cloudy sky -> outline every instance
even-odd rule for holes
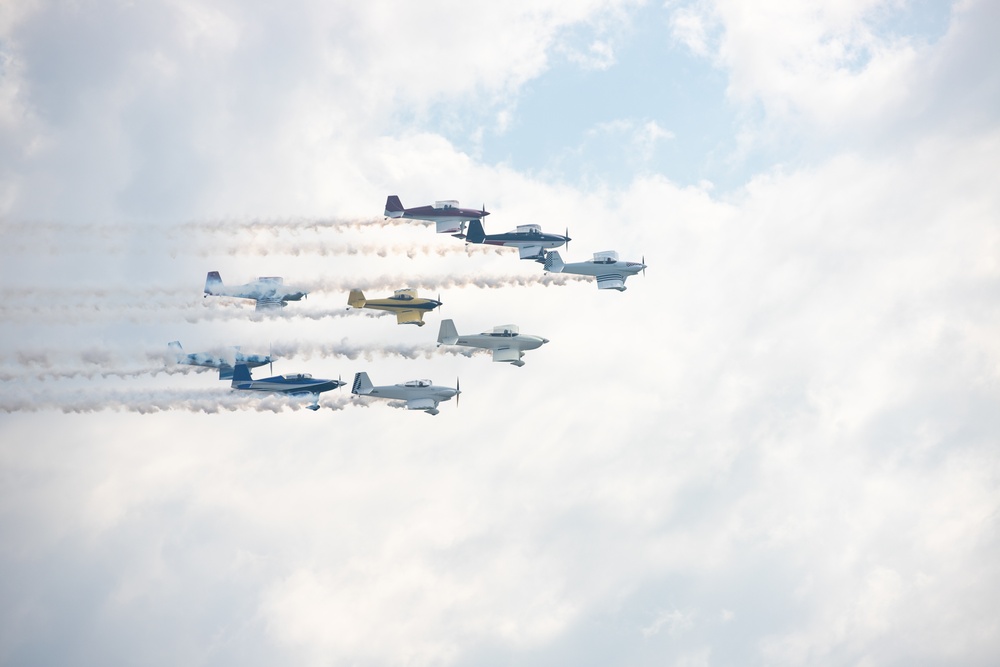
[[[1000,4],[990,0],[766,0],[612,0],[292,2],[30,1],[0,3],[0,665],[712,665],[996,665],[1000,657],[1000,216]],[[488,233],[532,222],[574,237],[563,258],[580,261],[609,248],[650,266],[620,294],[588,283],[546,284],[540,266],[508,252],[482,251],[420,224],[384,225],[381,212],[390,193],[411,207],[447,198],[490,210]],[[426,377],[464,390],[434,417],[332,392],[315,414],[294,401],[237,397],[212,374],[170,364],[165,345],[175,339],[191,351],[277,353],[273,372],[349,378],[364,369],[378,385]],[[552,340],[518,368],[434,347],[442,316],[469,334],[507,323]],[[235,283],[270,274],[313,290],[308,299],[266,318],[242,301],[201,298],[209,269]],[[379,296],[408,285],[445,302],[422,329],[345,309],[351,287]]]

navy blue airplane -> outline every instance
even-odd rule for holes
[[[541,262],[545,261],[545,250],[558,247],[572,240],[566,235],[543,233],[538,224],[519,225],[515,231],[498,234],[487,235],[480,220],[471,220],[466,239],[470,243],[515,247],[519,249],[519,259],[530,259]]]
[[[231,387],[235,390],[274,393],[295,396],[312,396],[313,403],[306,407],[314,411],[319,409],[318,401],[320,393],[338,388],[346,383],[340,380],[331,380],[314,378],[309,374],[292,374],[276,376],[253,381],[248,365],[241,363],[237,363],[234,368]]]

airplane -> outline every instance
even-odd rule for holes
[[[392,312],[396,314],[398,324],[414,324],[421,327],[426,323],[422,320],[424,313],[440,306],[442,301],[417,297],[416,289],[397,289],[392,297],[370,300],[366,298],[361,290],[351,290],[348,302],[349,307],[360,308],[367,308]]]
[[[486,235],[480,220],[472,220],[469,224],[469,230],[466,239],[470,243],[517,247],[520,259],[531,259],[541,262],[544,258],[546,249],[558,247],[570,241],[569,235],[563,235],[543,233],[538,224],[519,225],[515,231],[501,234]]]
[[[558,251],[553,251],[546,254],[544,262],[544,270],[548,272],[560,273],[567,273],[592,276],[596,277],[598,289],[613,289],[624,292],[627,288],[624,283],[628,277],[636,274],[641,271],[645,272],[646,266],[644,259],[639,263],[619,260],[617,251],[604,251],[594,253],[593,260],[571,263],[564,263]]]
[[[432,221],[436,223],[436,233],[451,233],[460,238],[464,237],[465,222],[472,220],[480,220],[490,213],[484,208],[480,210],[459,208],[457,200],[447,200],[437,201],[431,206],[424,206],[405,209],[397,195],[391,195],[387,197],[384,213],[386,218],[401,218]]]
[[[256,311],[285,307],[288,301],[299,301],[309,293],[305,290],[296,288],[284,288],[282,277],[261,277],[250,283],[237,286],[224,286],[219,272],[213,270],[207,274],[204,292],[205,298],[209,295],[252,299],[256,301]]]
[[[306,408],[315,411],[319,409],[319,394],[347,384],[340,380],[317,379],[306,373],[281,375],[253,381],[248,365],[243,363],[237,363],[234,368],[231,386],[233,390],[261,392],[283,394],[294,396],[311,396],[314,402]]]
[[[548,339],[532,335],[520,334],[517,326],[512,324],[495,326],[492,332],[470,335],[459,335],[452,319],[446,319],[441,322],[438,338],[438,345],[445,344],[492,349],[494,362],[507,362],[519,367],[526,363],[520,359],[524,356],[524,350],[530,350],[535,349],[548,342]]]
[[[176,352],[176,363],[204,367],[215,368],[219,369],[219,380],[232,379],[235,363],[243,363],[250,369],[274,362],[272,355],[246,355],[241,352],[239,347],[235,348],[234,356],[224,358],[205,353],[191,353],[184,355],[180,341],[171,341],[167,346]]]
[[[413,380],[398,384],[386,386],[374,386],[366,372],[358,372],[355,376],[352,388],[352,394],[363,396],[369,396],[394,400],[405,400],[407,410],[422,410],[431,415],[437,415],[440,411],[436,408],[440,402],[456,397],[456,406],[461,392],[457,379],[455,388],[432,385],[432,381],[425,379]]]

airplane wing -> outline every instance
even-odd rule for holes
[[[620,291],[624,291],[626,288],[624,284],[626,276],[621,273],[611,273],[607,274],[602,274],[597,276],[597,285],[599,289],[614,289]]]
[[[509,346],[493,349],[493,362],[515,362],[520,360],[521,356],[520,350],[514,347]]]
[[[397,323],[400,324],[413,323],[422,326],[425,324],[422,319],[423,311],[417,310],[404,310],[400,311],[397,311]]]
[[[261,298],[256,300],[256,304],[255,311],[280,309],[286,305],[280,299],[268,298]]]
[[[519,246],[519,259],[532,259],[540,261],[544,261],[544,255],[542,245],[528,245],[524,246]]]
[[[439,412],[437,408],[439,401],[428,397],[409,399],[406,402],[406,406],[408,410],[423,410],[432,415],[436,415]]]

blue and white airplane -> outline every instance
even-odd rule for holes
[[[400,218],[431,221],[436,223],[436,232],[441,233],[451,233],[461,237],[466,223],[471,220],[480,220],[490,213],[484,208],[480,210],[459,208],[459,202],[455,200],[447,200],[437,201],[431,206],[425,206],[410,208],[404,208],[398,196],[392,195],[387,197],[384,213],[385,218]]]
[[[626,291],[625,282],[627,278],[640,272],[645,272],[646,266],[644,259],[640,262],[632,262],[619,260],[617,251],[605,251],[594,253],[592,260],[570,263],[564,263],[558,251],[553,251],[546,254],[544,261],[544,272],[566,273],[596,277],[598,289],[614,289],[620,291]]]
[[[540,226],[536,224],[519,225],[515,231],[498,234],[487,235],[480,220],[474,220],[469,223],[469,230],[466,239],[470,243],[514,247],[518,247],[520,259],[532,259],[540,262],[544,261],[546,250],[564,245],[572,239],[566,235],[543,233]]]
[[[307,408],[315,411],[319,409],[318,401],[320,393],[335,389],[347,383],[338,380],[333,380],[313,378],[310,374],[290,374],[271,377],[253,381],[248,365],[239,362],[234,369],[231,386],[233,390],[263,392],[305,397],[310,397],[314,400]]]
[[[273,363],[273,355],[246,355],[242,353],[239,347],[235,347],[233,356],[220,357],[207,353],[192,353],[184,354],[180,341],[171,341],[167,346],[175,351],[176,363],[181,364],[219,369],[219,380],[225,380],[233,378],[234,364],[243,363],[250,369]]]
[[[442,344],[481,348],[492,350],[493,361],[510,363],[518,367],[524,366],[525,362],[522,359],[525,350],[535,349],[548,342],[548,339],[538,336],[519,333],[517,325],[510,324],[495,326],[492,332],[486,332],[475,334],[460,335],[452,319],[446,319],[441,322],[438,338],[438,345]]]
[[[355,376],[352,388],[352,394],[394,400],[405,400],[407,410],[422,410],[431,415],[437,415],[440,411],[436,408],[440,402],[456,397],[456,405],[460,392],[458,381],[455,388],[432,385],[432,381],[425,379],[413,380],[398,384],[386,386],[374,386],[366,372],[358,372]]]
[[[204,291],[204,295],[223,296],[256,300],[256,310],[280,308],[286,306],[288,301],[298,301],[307,295],[308,291],[298,288],[285,288],[281,277],[261,277],[253,282],[237,286],[225,286],[218,271],[212,271],[207,274]]]

